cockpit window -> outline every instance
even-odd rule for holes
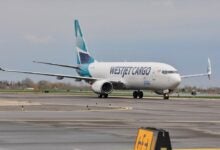
[[[164,71],[163,69],[162,74],[174,74],[179,72],[177,71],[165,70]]]

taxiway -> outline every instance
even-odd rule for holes
[[[115,98],[102,99],[86,96],[57,95],[45,94],[0,94],[0,150],[34,150],[45,149],[50,150],[54,149],[71,150],[132,150],[137,132],[138,127],[153,127],[167,129],[170,133],[173,148],[177,149],[192,148],[216,148],[220,147],[220,100],[215,100],[175,99],[167,100],[147,98],[140,100],[135,100],[131,98],[113,97]]]

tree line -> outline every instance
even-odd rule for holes
[[[35,82],[29,78],[27,78],[21,81],[0,81],[0,89],[6,89],[11,90],[9,89],[16,90],[23,90],[27,89],[38,90],[49,90],[47,89],[54,90],[64,90],[81,89],[88,89],[88,86],[84,86],[86,85],[84,84],[81,86],[79,86],[79,84],[70,83],[58,82],[52,82],[44,80],[43,80],[36,82]]]
[[[27,89],[38,90],[72,90],[77,89],[82,90],[86,90],[90,89],[88,85],[84,84],[76,84],[76,82],[69,83],[59,82],[52,82],[44,80],[43,80],[36,82],[35,82],[29,78],[27,78],[21,81],[0,81],[0,89],[6,89],[10,90],[11,89],[16,90],[18,89],[23,90]],[[220,94],[220,87],[201,88],[193,86],[184,86],[186,87],[181,87],[176,90],[177,92],[188,93],[195,91],[202,93],[219,94]]]

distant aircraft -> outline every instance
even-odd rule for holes
[[[94,57],[90,55],[85,42],[83,36],[78,20],[75,20],[74,25],[75,29],[76,43],[77,61],[77,65],[72,66],[46,62],[34,61],[37,63],[62,67],[66,67],[75,69],[79,76],[74,76],[70,75],[47,73],[35,72],[12,70],[8,70],[0,68],[1,71],[21,73],[30,74],[50,76],[54,76],[60,80],[64,78],[72,78],[78,81],[84,80],[91,85],[91,89],[97,94],[99,98],[107,98],[110,93],[115,89],[126,89],[133,90],[133,98],[143,98],[143,90],[151,90],[158,94],[163,95],[163,99],[169,99],[169,94],[181,83],[181,79],[186,78],[204,76],[208,76],[210,80],[211,72],[211,65],[209,57],[208,60],[208,68],[206,73],[190,75],[185,75],[181,76],[175,68],[170,65],[164,63],[156,62],[98,62]]]

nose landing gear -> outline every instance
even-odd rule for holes
[[[133,94],[133,98],[136,99],[137,98],[142,99],[143,97],[143,91],[137,90],[139,91],[134,91]]]

